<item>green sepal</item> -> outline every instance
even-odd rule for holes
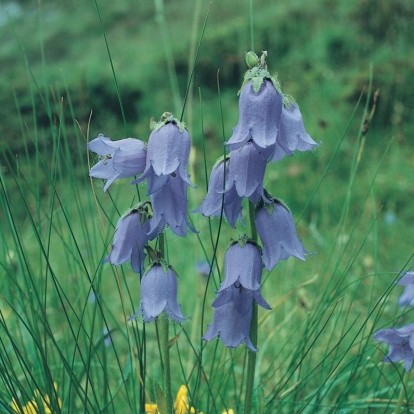
[[[227,250],[231,247],[236,244],[238,244],[241,246],[239,247],[244,247],[247,243],[252,244],[257,247],[260,251],[261,253],[262,249],[261,246],[255,241],[250,238],[245,234],[241,235],[238,240],[231,239]]]
[[[258,93],[263,83],[266,79],[270,80],[275,88],[279,93],[283,95],[281,88],[280,82],[278,79],[277,74],[271,75],[268,70],[266,62],[267,52],[263,51],[259,62],[257,58],[257,64],[253,67],[252,67],[245,73],[243,82],[238,94],[239,95],[241,91],[248,81],[251,80],[254,92]],[[247,56],[251,57],[253,52],[247,52],[246,57],[247,62]],[[248,65],[254,60],[250,58]]]
[[[150,129],[153,130],[157,131],[163,127],[165,125],[169,123],[173,123],[177,125],[179,129],[180,133],[181,132],[185,129],[186,129],[185,123],[180,121],[179,119],[175,118],[171,112],[164,112],[161,116],[160,120],[156,123],[153,117],[152,117],[150,121]]]
[[[151,202],[147,201],[145,201],[137,204],[133,207],[127,210],[120,218],[124,218],[133,213],[136,212],[139,214],[140,221],[142,226],[148,219],[149,219],[153,217],[153,212]]]
[[[288,206],[282,199],[273,197],[270,193],[269,194],[265,188],[264,190],[265,196],[269,201],[270,199],[271,203],[266,203],[261,197],[256,207],[256,213],[259,209],[264,208],[268,210],[269,215],[272,215],[273,213],[275,202],[280,204],[284,206],[290,213],[291,211]]]
[[[163,390],[160,385],[156,382],[154,384],[154,391],[157,408],[158,413],[161,414],[166,414],[167,412],[166,396]]]

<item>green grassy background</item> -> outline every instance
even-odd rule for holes
[[[0,2],[0,135],[1,145],[0,330],[0,412],[9,412],[12,397],[24,404],[38,391],[51,397],[55,413],[60,411],[57,396],[62,400],[62,412],[139,412],[139,399],[155,401],[154,384],[161,381],[155,325],[126,324],[125,320],[139,305],[139,280],[127,264],[117,269],[99,263],[108,251],[117,217],[146,192],[143,185],[136,190],[125,179],[112,185],[110,195],[104,194],[99,179],[89,184],[86,142],[102,132],[116,140],[130,136],[147,140],[149,119],[169,110],[180,116],[188,78],[206,15],[210,9],[195,68],[193,88],[184,114],[194,145],[190,170],[197,189],[189,189],[190,209],[197,207],[205,195],[203,140],[205,144],[208,170],[223,151],[222,143],[237,122],[237,94],[245,69],[244,52],[250,49],[249,2],[149,1],[86,2],[75,0],[70,2],[42,1]],[[287,2],[254,1],[254,44],[257,52],[267,49],[269,71],[278,72],[284,92],[292,94],[300,105],[308,133],[323,144],[313,153],[296,154],[268,167],[265,182],[272,193],[287,202],[297,221],[298,231],[308,251],[315,252],[305,263],[289,259],[264,277],[263,294],[274,310],[260,313],[256,412],[347,412],[392,412],[399,392],[403,367],[380,363],[386,348],[372,339],[372,330],[412,322],[410,309],[399,309],[396,303],[401,287],[390,290],[400,271],[411,268],[412,242],[412,133],[414,32],[408,28],[414,16],[412,1],[295,1]],[[167,233],[169,259],[179,274],[179,298],[184,314],[193,319],[175,330],[180,336],[172,349],[174,390],[188,382],[193,405],[206,413],[219,412],[226,407],[242,412],[246,349],[228,350],[215,340],[204,348],[200,365],[200,336],[212,318],[210,304],[219,275],[209,285],[204,308],[205,281],[196,271],[196,262],[213,253],[209,229],[216,238],[219,221],[192,215],[200,236],[190,235],[185,240]],[[233,232],[223,223],[217,258],[221,265],[227,242],[247,230],[241,225]],[[362,134],[364,120],[375,107],[368,131]],[[107,47],[110,51],[122,103],[122,112]],[[146,366],[146,388],[140,386],[140,368]],[[104,328],[112,332],[112,344],[105,346]],[[221,102],[216,87],[219,72]]]

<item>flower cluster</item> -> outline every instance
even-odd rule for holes
[[[229,154],[219,159],[211,172],[207,194],[202,204],[195,212],[199,212],[205,216],[225,216],[231,227],[235,228],[238,220],[242,220],[242,204],[245,197],[255,208],[254,224],[263,246],[263,252],[255,242],[244,237],[230,246],[225,255],[225,279],[217,292],[217,296],[213,303],[214,311],[214,318],[203,338],[208,341],[219,336],[226,346],[235,347],[244,342],[250,350],[257,350],[249,336],[253,302],[266,309],[271,309],[260,293],[262,269],[272,270],[280,260],[285,260],[292,256],[305,261],[307,252],[297,235],[292,214],[285,204],[268,193],[263,185],[263,181],[267,164],[281,160],[285,155],[293,156],[294,151],[308,151],[319,145],[307,134],[299,108],[288,95],[283,95],[279,81],[268,73],[266,62],[266,52],[259,58],[251,51],[246,56],[246,61],[250,69],[246,73],[240,94],[239,105],[239,120],[230,138],[225,144]]]
[[[129,138],[113,142],[101,134],[88,144],[88,149],[98,154],[100,161],[90,169],[90,177],[106,179],[105,192],[116,179],[140,175],[131,184],[147,182],[150,201],[141,202],[121,216],[116,226],[111,252],[103,261],[118,265],[129,262],[136,273],[144,273],[146,253],[149,241],[153,240],[163,233],[165,228],[169,228],[177,235],[183,237],[187,235],[187,229],[196,232],[189,222],[187,210],[187,187],[192,186],[187,171],[187,167],[191,143],[190,137],[183,123],[173,117],[171,113],[165,112],[159,122],[151,122],[152,131],[147,144],[135,138]],[[171,319],[180,322],[184,320],[177,302],[177,274],[158,257],[154,257],[153,263],[142,278],[141,287],[141,304],[137,312],[131,319],[139,315],[147,322],[150,322],[162,312],[166,312]]]

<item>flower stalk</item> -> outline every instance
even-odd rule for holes
[[[171,385],[170,355],[169,354],[169,321],[168,316],[165,311],[158,316],[159,336],[161,354],[163,373],[163,387],[166,399],[165,402],[167,413],[169,414],[173,413],[173,401]],[[165,237],[164,233],[160,233],[158,237],[160,256],[164,259],[165,249]]]
[[[246,387],[244,411],[244,414],[248,414],[252,412],[253,402],[254,383],[256,364],[256,352],[249,349],[248,353]],[[258,340],[258,309],[257,302],[254,301],[252,308],[252,316],[250,328],[250,338],[255,348],[257,348]],[[251,233],[251,239],[256,243],[258,238],[255,223],[255,204],[249,201],[249,217]]]
[[[170,366],[169,343],[169,324],[168,315],[164,312],[158,317],[159,337],[161,354],[163,371],[163,387],[165,395],[165,404],[167,409],[167,413],[169,414],[173,413],[173,400],[171,388],[171,373]]]

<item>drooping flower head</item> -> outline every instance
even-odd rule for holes
[[[91,177],[104,179],[107,180],[104,189],[105,193],[109,187],[116,179],[135,176],[144,172],[146,160],[146,151],[144,142],[134,138],[129,138],[116,141],[112,141],[107,137],[100,133],[99,136],[87,144],[88,149],[98,154],[101,159],[97,164],[92,167],[89,174]]]
[[[409,271],[411,272],[406,272],[403,277],[399,280],[397,284],[400,285],[405,286],[404,292],[401,295],[398,302],[400,306],[414,306],[414,271]]]
[[[261,59],[254,59],[258,63],[253,66],[249,63],[249,59],[252,55],[247,54],[246,59],[250,69],[246,72],[240,94],[239,103],[239,122],[233,130],[232,136],[226,143],[227,149],[231,151],[241,147],[246,144],[251,139],[257,147],[263,148],[274,147],[279,130],[283,104],[283,95],[277,78],[271,76],[267,69],[266,60],[267,52],[263,52]]]
[[[273,201],[269,204],[260,203],[256,211],[255,225],[263,245],[263,258],[266,269],[270,271],[281,260],[285,260],[292,256],[302,260],[306,260],[305,255],[308,253],[299,239],[296,230],[292,214],[288,208],[278,200],[268,196]]]
[[[244,146],[238,149],[231,151],[230,156],[230,164],[228,182],[226,186],[226,192],[230,190],[234,187],[239,197],[244,197],[249,198],[252,202],[256,204],[260,197],[264,197],[263,186],[263,181],[268,157],[272,152],[267,149],[257,149],[252,141],[248,141]]]
[[[219,336],[225,346],[232,348],[236,348],[243,343],[252,351],[257,351],[257,349],[252,342],[249,335],[252,315],[252,306],[253,300],[252,296],[244,292],[240,295],[239,300],[243,305],[230,301],[219,307],[214,308],[213,322],[209,326],[202,340],[210,341],[218,336]],[[238,309],[246,307],[248,311],[242,315],[239,313]]]
[[[163,262],[159,261],[153,263],[149,269],[142,278],[141,283],[141,300],[139,308],[135,314],[127,320],[136,319],[139,315],[146,322],[151,322],[163,312],[167,314],[169,318],[179,323],[186,320],[181,312],[180,306],[177,302],[177,274],[168,266]]]
[[[187,196],[187,184],[176,175],[174,176],[171,175],[167,177],[166,185],[151,195],[150,196],[153,212],[149,234],[150,238],[155,238],[162,230],[167,225],[176,234],[181,237],[185,237],[187,233],[187,228],[196,234],[197,232],[189,222],[187,208],[188,203]]]
[[[242,203],[242,197],[239,196],[234,185],[224,191],[229,181],[229,157],[221,157],[213,166],[209,181],[207,195],[204,199],[200,207],[193,211],[193,213],[199,212],[206,217],[212,216],[220,217],[222,210],[222,205],[224,201],[223,212],[231,227],[235,228],[237,220],[241,219]]]
[[[382,329],[374,333],[374,339],[381,341],[390,345],[390,349],[388,355],[384,359],[385,362],[393,362],[404,361],[405,371],[409,371],[412,367],[414,359],[414,323],[403,326],[400,328]]]
[[[144,247],[150,239],[148,234],[150,230],[150,216],[148,202],[144,202],[129,210],[119,219],[115,230],[114,239],[111,252],[102,262],[109,262],[117,266],[130,260],[132,269],[137,273],[144,269],[145,251]]]
[[[259,305],[267,309],[271,309],[260,293],[262,272],[263,266],[260,248],[253,242],[244,235],[236,242],[232,243],[225,253],[224,266],[225,277],[223,283],[221,283],[220,288],[217,292],[218,296],[213,303],[213,307],[219,307],[228,302],[233,301],[235,307],[241,315],[247,313],[252,303],[250,300],[243,301],[242,299],[250,297],[254,299]]]
[[[172,113],[166,112],[161,116],[159,123],[152,121],[151,126],[153,130],[148,140],[146,162],[145,169],[141,177],[133,181],[133,183],[138,183],[148,179],[148,195],[157,191],[165,185],[169,176],[177,176],[187,184],[192,185],[189,180],[189,176],[186,170],[191,146],[191,140],[184,123],[173,117]]]
[[[147,179],[148,185],[148,194],[151,199],[153,214],[149,236],[154,239],[163,229],[167,224],[173,232],[182,237],[186,236],[188,227],[191,231],[196,232],[189,222],[187,208],[188,203],[187,196],[187,186],[192,185],[189,180],[189,176],[186,170],[191,144],[189,135],[184,124],[172,116],[170,112],[165,112],[159,122],[152,122],[151,126],[153,130],[148,141],[146,164],[144,173],[131,183],[138,183]]]
[[[306,131],[304,125],[301,113],[296,103],[292,100],[288,100],[284,104],[281,117],[280,130],[277,137],[273,156],[271,160],[275,162],[280,160],[286,155],[292,156],[294,151],[298,151],[303,152],[311,150],[321,144],[315,142]]]

